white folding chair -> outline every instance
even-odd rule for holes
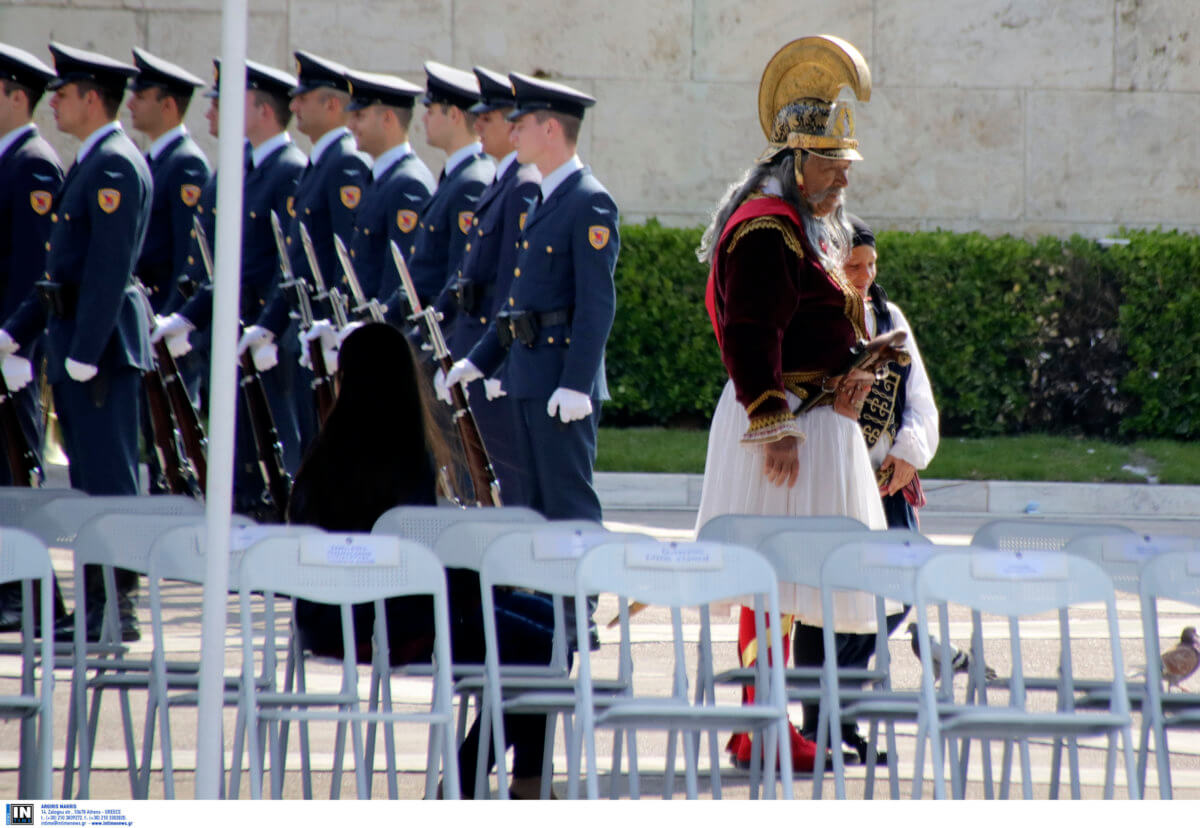
[[[1165,552],[1188,552],[1197,550],[1197,540],[1187,537],[1116,533],[1104,535],[1090,535],[1073,540],[1065,548],[1066,553],[1088,558],[1102,568],[1112,579],[1115,591],[1140,598],[1141,569],[1149,559]],[[1064,710],[1108,707],[1110,685],[1102,679],[1075,678],[1076,696],[1066,696],[1060,691],[1061,674],[1055,677],[1026,678],[1026,689],[1059,690]],[[1146,680],[1137,681],[1127,678],[1127,690],[1132,711],[1142,713],[1138,755],[1139,783],[1145,796],[1145,788],[1151,717],[1144,712],[1149,687]],[[1056,798],[1061,764],[1062,742],[1056,739],[1053,749],[1051,788],[1051,798]],[[1071,741],[1068,746],[1072,779],[1078,779],[1078,756],[1076,744]],[[1068,637],[1064,619],[1060,619],[1061,636]],[[1078,785],[1072,788],[1078,799]],[[1069,650],[1063,654],[1064,659],[1070,657]]]
[[[31,488],[12,486],[0,487],[0,527],[19,527],[26,515],[52,500],[60,498],[70,498],[87,497],[87,493],[77,489],[63,488]]]
[[[36,646],[33,601],[35,581],[40,583],[40,622],[42,630],[51,630],[53,625],[52,568],[48,550],[42,542],[27,532],[7,527],[0,530],[0,584],[20,582],[22,593],[22,622],[20,650],[22,664],[19,693],[0,695],[0,719],[20,719],[19,766],[17,795],[23,798],[48,799],[52,797],[53,751],[53,696],[54,676],[53,635],[42,635],[40,647]],[[41,666],[39,684],[37,674],[39,661]]]
[[[971,541],[971,546],[1011,551],[1041,550],[1046,551],[1064,550],[1073,540],[1090,537],[1132,534],[1130,529],[1116,524],[1051,521],[1038,517],[1027,517],[994,519],[977,529]],[[985,681],[982,673],[983,633],[980,613],[972,613],[972,650],[979,654],[980,672],[968,675],[967,700],[978,699],[985,705],[989,689],[1008,690],[1010,679],[1003,676]],[[1059,692],[1059,676],[1025,676],[1025,692]],[[981,746],[984,758],[983,770],[985,794],[990,799],[994,788],[989,741],[983,739]],[[1072,789],[1074,797],[1079,797],[1078,774],[1078,753],[1075,743],[1069,742],[1069,764],[1073,780]],[[1056,745],[1051,784],[1051,798],[1058,795],[1061,746]],[[966,744],[960,758],[964,771],[969,759],[969,744]],[[1060,613],[1060,633],[1067,631],[1068,619],[1065,613]],[[1006,749],[1004,761],[1006,772],[1011,756]],[[1068,704],[1060,692],[1059,703]],[[1063,648],[1069,636],[1062,634]]]
[[[1141,568],[1140,592],[1147,675],[1147,698],[1143,708],[1143,716],[1149,718],[1149,725],[1154,737],[1160,799],[1173,799],[1169,747],[1166,734],[1169,729],[1200,730],[1200,693],[1183,691],[1164,693],[1163,688],[1162,654],[1158,605],[1159,599],[1184,602],[1194,607],[1200,607],[1200,551],[1194,546],[1189,551],[1170,551],[1151,556]],[[1167,633],[1174,642],[1179,642],[1179,632],[1172,630]]]
[[[712,543],[604,543],[587,553],[577,567],[576,602],[581,605],[589,594],[614,593],[627,616],[624,602],[629,599],[671,608],[673,633],[672,690],[670,696],[640,696],[635,693],[598,705],[591,655],[587,647],[580,648],[580,668],[577,689],[576,736],[587,749],[587,797],[598,797],[598,771],[596,755],[596,727],[622,730],[683,732],[687,798],[697,797],[698,735],[708,732],[715,796],[719,794],[719,747],[713,735],[721,729],[757,733],[764,744],[764,793],[769,799],[775,795],[774,774],[778,756],[783,798],[793,797],[786,698],[781,660],[758,659],[754,703],[742,705],[722,705],[706,701],[714,696],[711,689],[697,690],[698,703],[689,699],[681,608],[702,606],[723,599],[739,599],[753,605],[758,639],[769,641],[774,652],[781,652],[778,587],[773,569],[761,554],[745,547]],[[576,618],[580,639],[586,638],[586,617],[581,612]],[[577,791],[577,778],[569,779],[571,796]],[[629,767],[636,766],[636,743]],[[622,637],[628,636],[628,624],[622,624]]]
[[[203,586],[207,574],[206,553],[206,529],[204,523],[196,522],[191,525],[174,528],[160,534],[151,547],[147,577],[154,648],[146,730],[149,735],[143,750],[143,775],[147,778],[153,744],[153,715],[157,715],[163,773],[164,799],[175,799],[173,751],[169,710],[175,707],[195,707],[198,703],[199,672],[167,672],[172,663],[167,660],[166,630],[163,620],[163,583],[168,582]],[[313,527],[275,524],[247,525],[231,527],[228,589],[231,594],[237,593],[241,558],[252,543],[267,537],[296,537],[314,532]],[[276,680],[276,652],[270,651],[262,654],[263,669],[255,680],[262,691],[274,690]],[[235,727],[234,768],[231,772],[231,797],[237,798],[244,725],[239,708],[239,717]],[[239,706],[241,673],[225,677],[224,706]],[[266,602],[268,613],[273,611],[274,601]],[[143,791],[148,789],[148,778],[143,779]],[[225,780],[222,776],[221,789],[224,796]]]
[[[818,727],[818,744],[824,744],[843,722],[870,721],[866,767],[865,799],[873,798],[878,722],[886,722],[887,756],[890,796],[894,800],[899,798],[899,785],[895,721],[917,722],[919,709],[919,692],[892,688],[887,625],[887,600],[906,605],[915,604],[915,575],[920,565],[938,551],[953,551],[957,547],[936,547],[919,533],[901,530],[872,533],[862,539],[840,545],[829,552],[820,568],[822,618],[835,618],[834,591],[858,590],[875,596],[877,622],[874,677],[869,688],[842,689],[843,669],[838,667],[834,625],[827,623],[823,627],[825,656],[821,689],[821,715]],[[833,754],[835,794],[839,799],[845,798],[845,773],[841,750],[834,749]],[[824,752],[820,750],[814,774],[814,798],[819,797],[823,786]],[[777,573],[782,581],[786,577],[777,566]]]
[[[652,542],[651,536],[634,533],[609,533],[596,523],[556,521],[542,528],[508,532],[491,541],[479,569],[485,640],[485,701],[479,717],[484,734],[490,729],[497,765],[498,795],[502,800],[510,797],[503,714],[547,715],[543,755],[541,798],[548,798],[551,785],[555,719],[562,715],[568,754],[568,779],[577,778],[579,759],[572,721],[576,703],[576,680],[570,676],[568,634],[576,628],[572,612],[580,612],[574,602],[577,562],[588,549],[600,544],[619,542]],[[550,662],[543,666],[501,664],[495,610],[495,591],[498,587],[534,591],[552,597],[554,627]],[[616,679],[593,681],[597,704],[604,706],[609,698],[629,694],[632,661],[626,609]],[[613,795],[620,769],[620,733],[614,740]],[[476,775],[476,797],[481,795],[480,780],[484,778],[485,747],[481,746]],[[631,765],[631,784],[636,788],[636,764]],[[631,746],[631,763],[635,755]]]
[[[958,554],[932,556],[918,571],[916,588],[918,635],[922,666],[922,716],[931,751],[936,798],[946,798],[942,739],[998,739],[1018,742],[1022,772],[1022,794],[1031,799],[1033,790],[1029,745],[1031,736],[1070,738],[1108,736],[1104,797],[1112,798],[1116,768],[1116,738],[1122,741],[1129,798],[1138,799],[1139,789],[1131,740],[1131,717],[1125,682],[1114,592],[1109,577],[1091,561],[1059,552],[982,549],[971,547]],[[1019,619],[1087,603],[1101,603],[1105,607],[1112,673],[1111,707],[1101,712],[1035,712],[1027,709]],[[985,703],[956,705],[947,703],[935,694],[932,650],[927,612],[931,605],[956,604],[1003,617],[1008,623],[1012,669],[1008,706],[990,706]],[[939,608],[941,680],[944,686],[952,680],[948,611]],[[951,762],[953,794],[960,799],[965,793],[965,768]],[[1070,659],[1062,664],[1066,693],[1074,693]],[[918,742],[917,767],[923,766],[924,740]],[[921,775],[914,778],[914,797],[920,797]]]
[[[348,724],[351,734],[358,797],[368,797],[362,723],[372,721],[421,722],[429,726],[433,761],[441,763],[447,797],[458,795],[457,759],[454,747],[448,607],[444,569],[428,549],[418,543],[379,535],[331,534],[315,532],[299,537],[265,539],[253,544],[242,559],[238,586],[243,655],[242,701],[253,798],[261,798],[264,763],[258,742],[269,738],[272,763],[272,795],[282,796],[283,768],[279,738],[267,737],[266,723],[285,720],[328,721]],[[374,633],[377,647],[387,641],[384,599],[406,595],[429,595],[433,598],[435,627],[433,696],[430,712],[363,711],[359,694],[352,607],[357,603],[374,602],[376,614]],[[261,592],[269,603],[276,594],[340,607],[343,636],[342,685],[337,693],[310,693],[300,685],[295,692],[259,692],[254,675],[254,640],[262,640],[264,653],[274,651],[274,620],[267,618],[260,633],[255,626],[252,607],[254,592]],[[336,796],[340,785],[340,768],[336,767],[330,795]],[[427,787],[427,798],[435,793]]]
[[[372,529],[372,534],[392,535],[422,543],[435,551],[444,566],[477,569],[487,544],[496,531],[513,524],[541,524],[547,522],[542,515],[528,507],[510,506],[495,508],[461,508],[441,506],[400,506],[387,511],[378,519]],[[430,665],[410,665],[395,669],[386,662],[386,653],[377,652],[371,675],[368,710],[390,709],[392,702],[389,675],[430,675]],[[478,713],[481,700],[479,689],[455,688],[455,696],[458,701],[457,737],[460,744],[465,734],[470,704],[473,698]],[[445,532],[454,532],[458,526],[485,523],[497,529],[456,536],[452,534],[448,542],[440,542]],[[366,749],[368,768],[373,769],[377,731],[376,722],[367,724]],[[394,756],[394,732],[385,724],[385,755],[389,764],[388,778],[391,783],[395,778],[390,765]],[[482,675],[482,665],[462,665],[455,663],[453,667],[455,680],[468,675]],[[447,563],[443,558],[456,554],[465,556],[465,563]],[[462,543],[468,547],[461,553],[455,552]],[[389,789],[389,796],[395,798],[399,792]],[[288,739],[284,722],[284,745]],[[289,676],[294,663],[289,659]],[[368,776],[368,786],[373,782],[373,775]]]

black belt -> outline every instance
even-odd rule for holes
[[[571,315],[571,309],[560,309],[546,312],[516,310],[518,311],[502,310],[496,316],[498,338],[502,347],[509,348],[513,341],[519,341],[528,347],[534,347],[539,331],[550,326],[569,324]]]
[[[39,297],[48,313],[64,320],[74,319],[78,302],[79,290],[78,285],[58,283],[49,281],[37,281],[34,286]]]
[[[476,316],[482,308],[486,307],[493,294],[493,284],[460,280],[454,285],[455,298],[460,309],[469,316]]]

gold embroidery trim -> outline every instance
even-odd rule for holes
[[[783,411],[777,413],[751,418],[749,422],[748,434],[764,430],[772,427],[778,425],[794,421],[794,415],[789,411]]]
[[[731,253],[739,242],[749,233],[759,229],[775,229],[782,235],[785,243],[788,247],[798,258],[803,259],[804,255],[803,247],[793,228],[777,216],[767,215],[757,217],[742,223],[735,231],[726,249],[726,253]]]
[[[756,399],[752,403],[746,407],[747,415],[751,414],[759,407],[771,398],[777,398],[786,401],[786,394],[778,390],[769,390],[764,392]]]
[[[839,268],[829,273],[832,277],[844,295],[844,314],[851,323],[857,337],[861,339],[867,339],[865,319],[865,303],[863,298],[849,281],[842,270]]]

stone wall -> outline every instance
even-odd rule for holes
[[[764,147],[756,113],[757,80],[767,59],[785,40],[804,34],[831,31],[855,43],[867,57],[875,80],[872,100],[857,110],[865,160],[852,170],[850,206],[883,228],[978,230],[990,233],[1109,235],[1120,226],[1200,228],[1200,35],[1200,4],[1192,0],[903,0],[607,0],[250,0],[250,57],[289,68],[291,48],[306,48],[363,69],[394,72],[421,83],[423,60],[542,72],[595,94],[600,104],[586,118],[579,152],[608,186],[629,220],[655,216],[670,224],[699,224],[724,188]],[[0,0],[0,38],[50,58],[43,45],[52,38],[126,59],[131,45],[140,45],[209,78],[220,35],[220,0]],[[212,157],[216,154],[197,99],[187,121]],[[56,131],[43,103],[38,121],[66,158],[75,148]],[[442,159],[416,136],[415,146],[436,171]]]

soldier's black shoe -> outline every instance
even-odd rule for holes
[[[860,733],[856,725],[843,728],[842,735],[843,743],[857,752],[858,762],[865,765],[867,762],[869,745],[867,741]],[[879,750],[876,755],[876,765],[886,765],[888,760],[887,751]]]
[[[126,642],[135,642],[141,639],[140,629],[136,616],[131,614],[124,614],[120,617],[121,633],[121,641]],[[75,624],[75,614],[71,613],[59,619],[55,625],[55,641],[70,642],[74,640]],[[86,636],[88,642],[99,642],[103,618],[102,613],[88,614]]]
[[[22,613],[20,603],[13,604],[13,603],[6,602],[0,605],[0,633],[13,632],[20,631],[22,626]]]

